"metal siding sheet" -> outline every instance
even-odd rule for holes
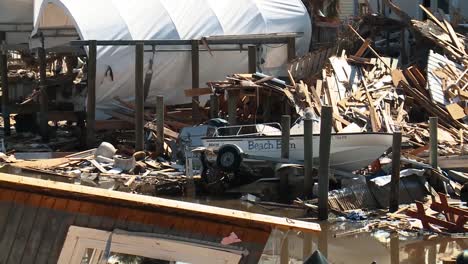
[[[430,49],[428,60],[427,71],[427,89],[429,90],[432,100],[440,104],[446,105],[450,103],[444,96],[444,92],[442,88],[442,80],[433,73],[433,71],[438,69],[442,67],[441,64],[445,65],[449,64],[454,66],[461,71],[463,70],[462,66],[453,62],[444,56],[436,53]]]

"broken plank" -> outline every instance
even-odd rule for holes
[[[448,105],[447,104],[446,108],[448,112],[451,116],[452,118],[456,120],[464,118],[466,115],[463,108],[459,105],[456,103]]]
[[[54,195],[64,194],[78,198],[83,197],[97,201],[103,201],[131,205],[137,207],[143,207],[161,210],[168,210],[178,214],[182,213],[196,215],[200,217],[215,219],[224,222],[242,222],[249,225],[262,225],[269,229],[274,228],[279,228],[285,230],[293,230],[309,232],[319,232],[321,229],[319,224],[297,220],[285,217],[277,217],[224,208],[162,198],[149,196],[90,187],[81,185],[77,185],[32,178],[0,173],[0,185],[26,188],[30,191],[46,191]]]
[[[365,52],[368,48],[370,44],[371,40],[370,39],[366,39],[359,49],[359,50],[353,55],[357,57],[361,57]]]
[[[98,162],[94,159],[91,159],[89,160],[93,166],[97,168],[100,172],[105,173],[109,172]]]

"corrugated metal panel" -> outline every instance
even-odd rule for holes
[[[339,17],[341,19],[345,19],[349,17],[354,16],[354,0],[340,0],[340,4]]]
[[[430,92],[431,97],[433,101],[444,105],[449,104],[444,95],[444,92],[442,88],[442,80],[433,73],[433,71],[438,69],[445,65],[449,64],[455,66],[461,71],[463,71],[462,66],[453,62],[444,56],[436,53],[431,50],[430,51],[428,59],[427,72],[427,88]]]

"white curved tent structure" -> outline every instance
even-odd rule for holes
[[[74,26],[82,40],[140,40],[163,39],[198,39],[202,37],[221,35],[236,35],[293,32],[303,34],[296,41],[297,55],[307,53],[311,34],[311,25],[308,13],[300,0],[131,0],[36,0],[34,14],[35,32],[40,28]],[[133,100],[134,90],[134,47],[102,47],[98,46],[97,61],[97,107],[101,110],[111,107],[112,97],[118,96],[125,100]],[[170,104],[190,102],[190,98],[184,96],[183,90],[191,87],[191,57],[189,52],[156,52],[154,70],[147,103],[154,102],[156,95],[164,95],[166,102]],[[247,52],[231,51],[219,51],[210,56],[209,52],[200,52],[200,83],[202,87],[206,81],[222,79],[228,74],[247,71]],[[267,73],[277,73],[286,60],[286,48],[279,45],[268,46],[264,45],[259,55],[265,61],[260,67]],[[104,73],[109,66],[112,68],[114,79],[105,78]],[[152,54],[145,52],[145,72]]]

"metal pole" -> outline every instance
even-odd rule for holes
[[[290,134],[290,130],[291,118],[287,115],[283,115],[281,119],[282,132],[281,143],[281,158],[285,160],[289,159]],[[284,169],[279,173],[280,181],[280,186],[279,190],[280,198],[282,202],[287,202],[289,198],[289,185],[288,170]]]
[[[135,151],[142,151],[144,148],[144,107],[143,74],[144,52],[144,43],[137,43],[135,50],[135,134]]]
[[[156,113],[157,129],[156,150],[156,154],[159,156],[164,154],[164,114],[165,110],[164,101],[164,97],[162,96],[157,96],[156,101]]]
[[[49,142],[48,123],[48,118],[47,114],[48,110],[48,96],[47,92],[46,73],[46,53],[44,48],[40,47],[38,50],[38,54],[40,66],[40,132],[43,142]]]
[[[310,118],[305,118],[304,121],[304,196],[309,199],[313,193],[313,120]]]
[[[437,169],[438,167],[438,133],[437,128],[438,130],[438,118],[436,117],[430,117],[429,121],[430,129],[430,163],[433,168]]]
[[[198,40],[193,40],[191,41],[192,51],[192,88],[195,89],[199,88],[200,84],[199,78],[200,76],[199,67],[199,44]],[[201,120],[199,105],[199,98],[198,96],[194,96],[193,98],[192,96],[192,117],[195,124],[198,124]]]
[[[318,173],[319,178],[318,187],[319,187],[318,214],[319,220],[328,220],[328,201],[329,179],[330,153],[331,140],[332,120],[332,107],[328,106],[323,106],[321,113],[320,143],[319,148],[319,169]]]
[[[288,61],[291,61],[296,58],[296,48],[295,37],[290,37],[288,38],[287,51]]]
[[[256,73],[257,67],[257,51],[256,46],[248,46],[248,69],[249,73]]]
[[[214,95],[210,95],[210,114],[211,118],[216,118],[218,117],[219,109],[219,103],[218,96],[213,94]]]
[[[7,65],[8,57],[8,52],[6,48],[6,32],[0,32],[0,69],[1,73],[2,91],[2,114],[4,122],[4,135],[7,136],[11,135],[10,123],[9,102],[9,94],[8,71]]]
[[[399,196],[400,174],[400,168],[401,148],[402,136],[401,132],[396,132],[393,134],[392,157],[392,165],[391,186],[389,204],[389,208],[390,212],[394,212],[398,210],[399,204]]]
[[[96,98],[96,80],[97,48],[96,41],[92,39],[89,43],[88,70],[87,91],[88,97],[87,95],[86,122],[86,142],[88,147],[94,146],[95,140],[95,120]]]

